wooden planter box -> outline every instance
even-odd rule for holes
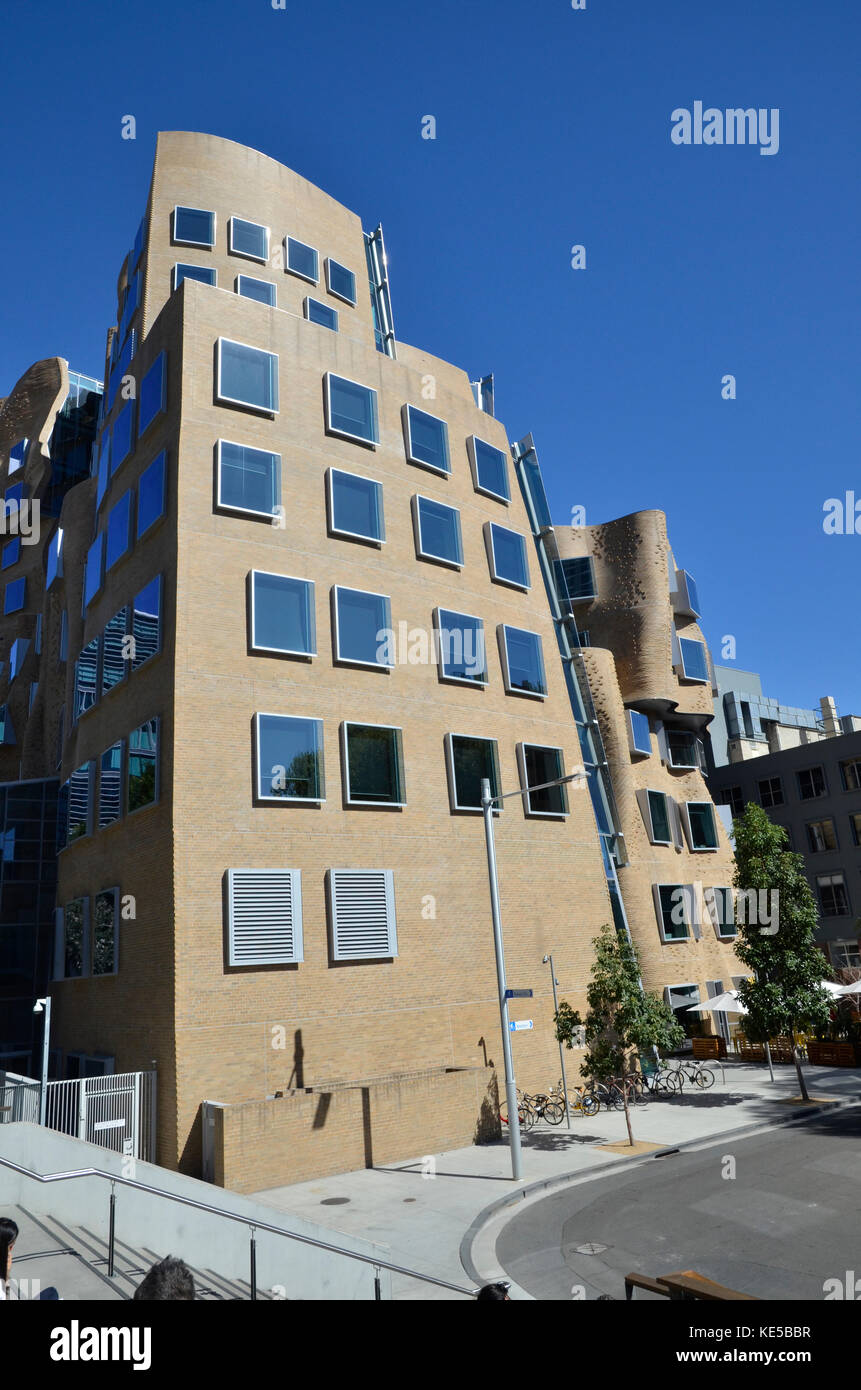
[[[726,1041],[720,1036],[708,1036],[706,1037],[692,1039],[693,1057],[697,1059],[725,1059],[727,1055]]]
[[[856,1050],[854,1044],[850,1042],[816,1042],[810,1041],[807,1046],[808,1057],[810,1064],[843,1067],[852,1067],[856,1065]]]

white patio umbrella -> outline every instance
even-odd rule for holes
[[[843,996],[855,994],[861,995],[861,979],[842,986],[835,986],[835,993]]]
[[[720,1012],[746,1014],[747,1010],[739,1001],[736,991],[727,991],[711,998],[704,1002],[689,1007],[688,1011],[708,1012]]]
[[[836,984],[833,982],[823,979],[820,982],[822,988],[833,997],[837,997],[846,993],[853,992],[854,987],[850,988]]]

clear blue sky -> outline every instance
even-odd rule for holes
[[[396,334],[478,374],[495,372],[498,413],[513,440],[533,431],[556,520],[583,504],[590,523],[649,506],[666,510],[676,556],[698,579],[706,632],[718,660],[723,633],[737,637],[737,665],[761,671],[767,694],[804,706],[831,692],[843,713],[861,712],[858,606],[861,535],[824,536],[824,499],[861,489],[859,458],[859,190],[861,9],[856,0],[592,0],[575,12],[567,0],[435,0],[429,3],[288,0],[285,13],[263,0],[140,0],[139,4],[6,1],[2,23],[5,54],[0,132],[5,214],[0,221],[0,395],[38,358],[59,353],[77,369],[100,375],[117,273],[143,210],[158,129],[201,129],[256,147],[302,173],[387,234]],[[699,100],[707,106],[780,108],[780,150],[768,158],[753,147],[673,145],[670,112]],[[587,270],[570,269],[570,246],[586,245]],[[721,400],[721,377],[737,376],[737,400]],[[125,114],[136,117],[137,141],[119,138]],[[437,119],[437,140],[421,139],[421,117]]]

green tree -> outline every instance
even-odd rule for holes
[[[667,1004],[657,996],[645,993],[641,985],[638,953],[627,935],[617,932],[608,924],[604,924],[598,937],[593,939],[594,957],[587,993],[588,1011],[585,1026],[586,1059],[581,1065],[582,1076],[601,1081],[622,1077],[622,1091],[629,1144],[634,1145],[627,1094],[628,1055],[631,1051],[656,1048],[666,1053],[681,1045],[685,1034]],[[582,1026],[580,1015],[563,1000],[555,1017],[557,1039],[569,1048],[573,1048],[575,1031]]]
[[[799,1028],[822,1028],[827,1024],[832,1001],[821,987],[826,961],[813,940],[818,920],[817,907],[804,873],[803,856],[789,851],[786,831],[770,821],[763,809],[751,802],[734,825],[736,870],[733,885],[746,891],[745,901],[738,903],[739,931],[735,947],[738,958],[754,972],[754,979],[742,982],[738,995],[747,1012],[744,1021],[744,1033],[753,1041],[765,1041],[781,1033],[790,1035],[795,1063],[802,1099],[809,1100],[796,1033]]]

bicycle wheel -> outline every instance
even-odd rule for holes
[[[618,1110],[624,1109],[624,1101],[622,1092],[619,1086],[614,1083],[606,1088],[606,1095],[605,1104],[607,1109]]]
[[[549,1100],[544,1108],[543,1117],[550,1125],[557,1125],[561,1123],[565,1115],[565,1108],[564,1101],[560,1100]]]
[[[713,1085],[715,1077],[713,1071],[702,1066],[697,1072],[695,1078],[697,1086],[701,1089],[707,1089]]]
[[[598,1113],[600,1106],[598,1099],[593,1093],[584,1091],[580,1094],[579,1101],[579,1107],[585,1115],[592,1116]]]
[[[534,1126],[537,1121],[537,1114],[535,1110],[532,1106],[525,1106],[521,1104],[518,1107],[518,1116],[521,1129],[526,1132],[530,1131]]]

